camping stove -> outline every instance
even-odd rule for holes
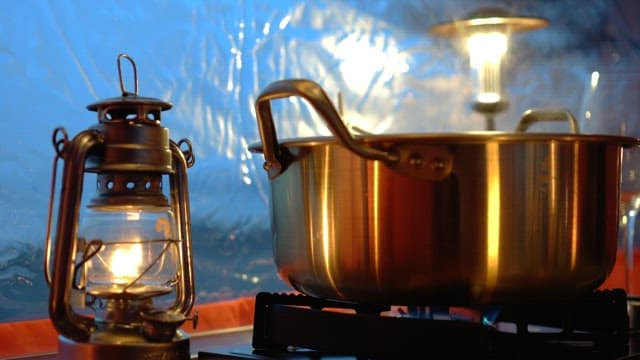
[[[394,307],[331,301],[302,295],[262,293],[257,295],[256,302],[252,346],[241,349],[220,349],[199,354],[198,359],[384,359],[402,356],[422,356],[426,353],[448,354],[454,357],[469,356],[480,359],[530,359],[548,356],[569,359],[626,359],[634,334],[629,331],[626,294],[622,289],[596,291],[576,301],[462,308],[435,306]]]

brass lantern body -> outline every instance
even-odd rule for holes
[[[160,113],[171,108],[171,104],[160,100],[138,96],[135,63],[126,55],[122,54],[117,58],[122,96],[97,102],[86,107],[98,113],[98,123],[69,140],[64,128],[54,130],[53,141],[56,152],[45,258],[45,274],[50,286],[49,310],[51,319],[59,334],[59,357],[66,359],[111,359],[119,356],[137,358],[189,359],[189,337],[177,328],[186,320],[193,306],[194,295],[187,171],[194,161],[190,143],[185,139],[177,143],[170,140],[168,129],[160,125]],[[119,215],[129,212],[140,215],[159,213],[155,230],[166,235],[160,239],[137,239],[135,245],[143,249],[157,249],[158,255],[142,268],[140,276],[132,276],[122,283],[109,284],[106,275],[99,274],[110,267],[104,259],[123,248],[132,246],[130,240],[100,239],[108,232],[110,223],[105,224],[105,230],[88,231],[79,229],[85,173],[97,173],[97,194],[89,203],[88,207],[95,217],[87,226],[95,226],[102,213],[117,226]],[[64,162],[55,231],[55,246],[52,259],[50,231],[58,158]],[[163,266],[166,259],[176,261],[175,275],[169,280],[159,278],[163,283],[156,284],[145,278],[156,267]],[[119,66],[122,58],[130,60],[133,66],[136,88],[134,93],[125,91]],[[174,303],[165,309],[154,309],[153,297],[175,291]],[[87,306],[98,307],[101,313],[91,316],[75,310]],[[164,195],[163,184],[167,178],[169,186],[168,197]]]

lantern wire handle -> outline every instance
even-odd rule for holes
[[[131,95],[138,96],[138,85],[137,68],[135,63],[133,59],[128,55],[124,53],[118,54],[117,62],[120,88],[122,92],[123,96],[127,96]],[[134,83],[134,93],[127,92],[125,88],[122,74],[121,63],[122,58],[128,59],[132,66],[133,71]]]
[[[180,140],[177,144],[183,154],[185,158],[186,164],[189,168],[193,166],[195,162],[195,156],[193,150],[191,141],[185,138]],[[183,149],[183,146],[186,146],[186,149]]]
[[[51,229],[53,214],[53,206],[55,198],[55,192],[57,172],[58,163],[59,159],[63,158],[65,149],[68,143],[68,135],[65,128],[61,127],[57,127],[53,133],[52,140],[56,155],[53,162],[52,180],[50,188],[50,192],[48,212],[48,217],[45,244],[45,256],[44,258],[45,262],[44,269],[46,282],[50,287],[52,280],[50,269],[51,253]]]
[[[84,251],[82,259],[79,263],[75,265],[73,275],[74,282],[73,285],[74,289],[83,291],[86,287],[84,281],[79,285],[75,283],[75,279],[77,278],[77,274],[81,267],[85,265],[89,260],[103,250],[105,246],[104,242],[100,240],[91,240],[87,245]]]

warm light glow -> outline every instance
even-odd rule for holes
[[[371,206],[373,214],[372,215],[373,239],[374,253],[374,262],[376,279],[378,287],[382,286],[381,260],[382,260],[381,238],[380,229],[381,214],[380,213],[381,203],[380,194],[381,190],[380,179],[381,175],[380,166],[382,165],[380,161],[374,161],[372,167],[372,206]]]
[[[333,273],[335,250],[336,246],[333,241],[335,240],[333,235],[335,218],[330,210],[330,206],[333,199],[329,198],[334,189],[328,189],[331,174],[330,167],[331,161],[330,146],[325,146],[323,157],[328,160],[323,163],[323,168],[321,173],[323,188],[320,190],[321,194],[320,198],[321,204],[321,231],[322,253],[326,275],[331,287],[339,294],[340,294],[333,277]]]
[[[585,110],[585,119],[587,119],[587,120],[591,118],[591,113],[588,109],[586,112]]]
[[[393,82],[394,77],[409,71],[409,65],[408,56],[392,38],[377,36],[372,36],[365,32],[353,32],[343,36],[337,36],[333,35],[325,37],[320,41],[322,45],[338,62],[338,69],[342,80],[351,90],[360,97],[385,99],[392,96],[393,87],[389,85]],[[341,109],[341,115],[349,125],[358,127],[372,133],[382,133],[392,125],[394,117],[390,115],[369,116],[362,113],[362,109],[353,108],[347,100],[346,106]]]
[[[140,219],[140,213],[138,212],[127,212],[126,215],[126,219],[129,221],[139,221]]]
[[[500,101],[502,96],[498,93],[490,92],[486,92],[488,93],[479,93],[476,98],[478,102],[485,103],[496,103]]]
[[[571,228],[572,229],[571,236],[571,246],[570,265],[572,270],[576,268],[577,264],[578,250],[580,235],[578,231],[580,227],[580,206],[579,202],[580,194],[576,191],[580,188],[580,176],[581,170],[579,161],[574,161],[573,174],[573,181],[572,188],[574,192],[572,195],[573,202],[572,203],[572,214],[573,212]],[[574,143],[574,158],[579,159],[580,157],[579,151],[582,148],[579,143]],[[558,153],[554,148],[549,151],[553,154]],[[558,187],[561,185],[555,182],[554,187]],[[556,203],[555,198],[551,203]]]
[[[506,34],[498,32],[493,32],[481,33],[475,33],[469,36],[467,43],[468,50],[470,54],[471,67],[477,68],[487,63],[495,64],[499,64],[506,53],[508,45],[507,37]]]
[[[503,59],[507,51],[508,43],[506,34],[499,32],[479,32],[471,34],[467,41],[467,47],[470,57],[470,66],[474,73],[477,83],[477,101],[483,103],[496,103],[500,101],[502,96],[501,75],[501,67]]]
[[[486,255],[487,267],[487,272],[486,276],[487,285],[492,286],[496,284],[499,265],[500,239],[501,214],[500,201],[500,171],[499,144],[495,143],[488,143],[486,155],[487,159],[487,227],[486,233],[487,243],[487,251]]]
[[[119,247],[114,250],[112,255],[109,260],[109,266],[113,279],[113,283],[118,284],[127,284],[137,279],[143,269],[142,270],[143,254],[142,244],[127,244],[125,245],[116,245]]]
[[[387,83],[395,74],[408,72],[409,68],[406,58],[394,42],[387,38],[381,37],[371,37],[365,34],[352,33],[343,37],[328,37],[322,40],[323,46],[341,61],[339,67],[341,76],[350,87],[361,93],[369,92],[375,83]]]
[[[597,87],[599,80],[600,75],[598,71],[594,71],[591,75],[591,79],[590,83],[591,89],[593,92]]]

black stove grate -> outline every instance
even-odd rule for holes
[[[388,307],[330,301],[301,295],[262,293],[257,294],[253,335],[253,353],[270,358],[288,358],[287,354],[299,352],[299,348],[308,349],[319,354],[347,354],[362,358],[397,358],[398,354],[411,355],[422,355],[431,352],[484,359],[521,359],[538,358],[545,355],[579,359],[615,359],[628,353],[628,318],[626,306],[626,294],[622,289],[597,291],[577,301],[542,304],[527,304],[502,307],[496,322],[512,323],[516,330],[512,332],[499,331],[496,327],[479,323],[456,320],[431,320],[419,318],[380,316]],[[549,327],[557,330],[552,332],[530,332],[530,325]],[[347,309],[350,313],[331,311],[326,309]],[[309,354],[309,358],[321,358]]]

